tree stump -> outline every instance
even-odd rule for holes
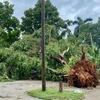
[[[59,83],[59,92],[63,92],[63,85],[61,80]]]

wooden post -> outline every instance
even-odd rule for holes
[[[59,92],[63,92],[63,85],[61,80],[59,83]]]
[[[42,7],[41,12],[41,19],[42,33],[42,91],[46,91],[46,74],[45,61],[45,0],[41,0],[41,9]]]

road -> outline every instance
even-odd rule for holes
[[[27,91],[33,90],[39,88],[41,88],[41,83],[43,82],[39,81],[28,80],[26,81],[20,81],[8,82],[0,83],[0,100],[39,100],[41,99],[34,98],[28,95],[27,96]],[[90,89],[83,89],[72,87],[66,87],[64,82],[64,89],[67,90],[71,90],[76,91],[74,90],[79,90],[85,93],[85,99],[82,100],[100,100],[100,86],[96,87],[98,88]],[[49,82],[51,81],[47,82],[46,81],[47,87],[54,87],[58,88],[59,87],[59,83],[57,82]]]

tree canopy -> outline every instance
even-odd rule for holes
[[[41,29],[41,0],[38,0],[34,8],[31,8],[27,10],[24,12],[24,16],[22,18],[22,28],[21,26],[22,31],[24,31],[29,34],[32,34],[34,31],[39,29],[40,27]],[[53,26],[51,25],[55,26],[56,31],[55,34],[56,38],[59,37],[59,29],[62,28],[66,29],[67,27],[67,26],[64,20],[59,17],[59,12],[58,12],[56,7],[51,4],[50,0],[46,0],[45,5],[45,20],[46,24],[50,25]]]
[[[19,20],[17,18],[13,16],[14,10],[14,8],[13,10],[14,5],[9,3],[8,1],[4,1],[6,2],[1,3],[3,2],[0,2],[0,34],[1,32],[0,37],[10,44],[15,41],[18,40],[19,32]]]

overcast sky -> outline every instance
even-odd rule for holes
[[[56,6],[59,12],[61,17],[64,19],[68,19],[75,20],[77,16],[79,16],[84,19],[89,18],[89,17],[93,18],[94,22],[97,21],[98,17],[100,17],[100,0],[50,0],[54,6]],[[15,12],[14,10],[14,14],[19,20],[23,15],[24,11],[30,8],[33,8],[36,3],[38,0],[6,0],[15,5],[14,8]],[[4,0],[0,0],[0,2],[2,1],[6,1]]]

